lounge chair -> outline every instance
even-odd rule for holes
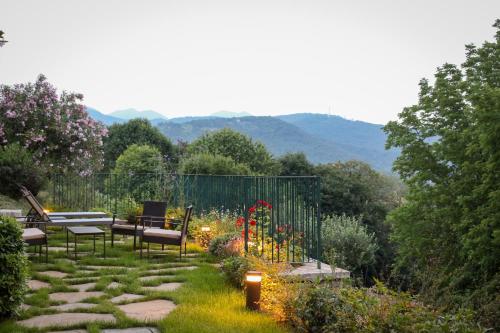
[[[142,225],[143,227],[142,237],[140,239],[140,256],[142,259],[142,250],[143,248],[142,243],[147,242],[148,244],[147,250],[149,258],[149,244],[151,243],[162,244],[162,250],[164,245],[179,245],[179,258],[182,259],[182,247],[184,244],[184,250],[185,256],[187,251],[186,246],[187,242],[188,224],[192,214],[193,207],[190,206],[186,208],[181,231],[172,230],[168,230],[163,228],[147,228],[144,222]]]
[[[136,238],[141,236],[145,223],[149,227],[164,228],[166,220],[165,218],[167,206],[167,202],[145,201],[143,205],[143,212],[141,216],[136,216],[135,223],[133,224],[115,223],[111,225],[111,246],[114,246],[114,234],[123,235],[132,235],[134,238],[134,242],[133,249],[136,250]]]
[[[43,207],[30,192],[30,191],[23,187],[21,187],[23,197],[27,200],[31,207],[30,212],[22,222],[28,223],[37,222],[45,222],[49,225],[56,226],[78,226],[76,225],[85,226],[110,225],[116,222],[125,222],[125,221],[116,219],[116,215],[111,218],[107,217],[74,218],[67,219],[65,216],[48,214],[44,211]],[[101,216],[105,213],[97,212],[65,212],[61,214],[64,215],[78,217]]]
[[[103,212],[90,212],[86,211],[78,212],[47,212],[33,194],[24,186],[20,186],[20,190],[23,196],[27,200],[31,207],[31,208],[26,217],[25,220],[29,220],[32,215],[38,215],[37,210],[45,211],[47,216],[54,220],[57,219],[82,218],[102,218],[107,217],[107,214]]]
[[[42,249],[42,245],[45,245],[45,262],[48,263],[48,241],[45,227],[46,223],[44,222],[29,222],[29,224],[40,225],[44,225],[44,230],[38,229],[40,228],[34,227],[24,228],[22,236],[23,240],[27,245],[32,246],[39,246],[39,256],[41,259]]]

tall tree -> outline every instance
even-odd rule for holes
[[[281,166],[281,171],[280,175],[285,176],[309,176],[313,175],[313,171],[314,167],[308,160],[306,156],[302,151],[298,153],[288,153],[280,157],[278,161],[280,162]]]
[[[232,158],[236,163],[248,165],[252,172],[264,175],[275,175],[279,173],[279,164],[273,160],[272,156],[267,150],[263,144],[259,142],[255,142],[250,138],[242,134],[226,128],[218,131],[207,133],[202,136],[193,142],[189,148],[190,152],[194,154],[199,153],[207,153],[215,155],[220,155]]]
[[[471,306],[479,310],[479,314],[486,323],[500,327],[500,198],[500,19],[493,25],[497,30],[494,42],[486,42],[479,48],[473,45],[466,45],[466,61],[460,66],[446,64],[437,69],[434,84],[425,79],[421,80],[418,104],[405,108],[399,115],[399,120],[388,123],[384,129],[388,134],[387,147],[401,147],[401,154],[393,166],[410,188],[406,204],[392,213],[390,219],[394,228],[394,239],[398,245],[397,268],[400,274],[410,282],[410,287],[418,288],[426,298],[444,306]]]
[[[176,163],[176,156],[174,147],[168,138],[163,135],[157,128],[152,126],[150,122],[146,119],[134,119],[122,124],[115,124],[109,127],[108,137],[104,139],[104,169],[108,171],[114,168],[117,159],[131,144],[145,145],[149,145],[157,148],[160,152],[165,161]]]

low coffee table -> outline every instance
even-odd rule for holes
[[[103,243],[104,247],[103,250],[105,259],[106,255],[106,242],[105,231],[100,229],[96,227],[89,226],[87,227],[67,227],[67,253],[69,257],[69,233],[72,233],[74,236],[74,250],[75,262],[77,259],[77,236],[84,236],[93,235],[93,250],[95,254],[96,247],[96,235],[103,235]]]

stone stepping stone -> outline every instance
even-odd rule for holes
[[[123,287],[123,284],[116,282],[112,282],[105,288],[110,289],[115,289]]]
[[[153,301],[140,302],[117,306],[120,310],[124,312],[127,317],[138,320],[143,321],[154,321],[159,320],[163,318],[176,308],[176,306],[173,302],[166,300],[151,300]]]
[[[89,272],[93,272],[97,270],[128,270],[135,269],[132,267],[114,266],[104,266],[90,265],[88,266],[87,266],[82,267],[86,270],[92,270],[90,271],[86,271]]]
[[[64,331],[51,331],[47,333],[89,333],[85,330],[68,330]]]
[[[29,288],[34,291],[44,288],[49,288],[50,286],[50,284],[49,283],[37,280],[29,280],[28,283],[27,282]]]
[[[162,278],[168,277],[168,274],[167,276],[163,275],[164,276],[156,275],[152,275],[150,276],[144,276],[139,278],[139,280],[144,282],[145,281],[149,281],[157,279]]]
[[[20,309],[24,311],[25,311],[31,308],[33,306],[23,303],[20,305]]]
[[[67,251],[67,248],[66,247],[50,246],[49,245],[48,250],[51,251],[58,252]],[[71,250],[71,245],[70,248]]]
[[[120,295],[113,298],[110,301],[115,304],[120,303],[126,301],[136,300],[144,297],[143,295],[131,294],[126,293],[121,295]]]
[[[29,319],[18,321],[17,324],[27,327],[32,328],[44,328],[54,326],[66,326],[79,325],[84,323],[100,321],[101,322],[116,323],[116,319],[113,315],[109,314],[83,313],[58,313],[60,314],[42,315],[33,317]]]
[[[81,292],[87,291],[87,290],[95,288],[96,284],[95,282],[89,282],[91,283],[77,284],[69,286],[72,288],[75,288],[79,290]]]
[[[103,292],[95,291],[91,292],[63,292],[53,293],[49,294],[49,299],[53,301],[64,301],[68,303],[77,303],[85,299],[92,297],[99,297],[105,295]]]
[[[41,271],[43,272],[38,272],[39,274],[50,277],[57,278],[63,278],[69,275],[66,273],[58,271]]]
[[[142,287],[142,289],[149,291],[172,291],[177,289],[182,286],[182,283],[173,282],[171,283],[163,283],[157,286]]]
[[[171,271],[188,270],[193,270],[198,268],[198,266],[181,266],[177,267],[169,268],[167,270]]]
[[[94,307],[98,305],[97,304],[87,303],[69,303],[67,304],[58,305],[54,306],[51,306],[48,308],[52,309],[65,312],[65,311],[69,311],[77,309],[89,309]]]
[[[136,327],[136,328],[116,329],[105,329],[100,332],[104,333],[159,333],[161,332],[157,329],[152,327]]]

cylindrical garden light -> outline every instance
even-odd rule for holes
[[[246,308],[253,310],[260,310],[260,299],[261,287],[262,273],[258,271],[247,271],[245,280],[246,290]]]

